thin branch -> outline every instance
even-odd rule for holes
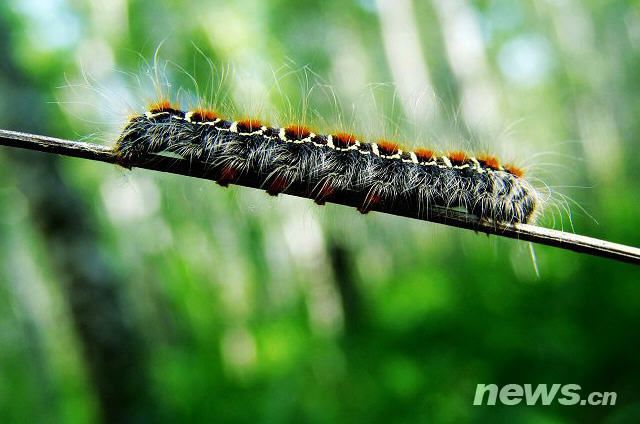
[[[640,249],[607,241],[527,224],[504,225],[481,221],[477,217],[460,211],[441,208],[431,208],[426,215],[412,208],[407,208],[398,203],[371,209],[385,213],[424,220],[499,236],[533,242],[569,250],[640,265]],[[212,179],[211,169],[207,169],[206,164],[191,162],[179,158],[156,155],[152,159],[138,162],[122,163],[111,147],[104,146],[0,129],[0,145],[15,147],[116,164],[129,168],[138,167],[157,171],[207,179]],[[353,207],[361,206],[363,200],[360,195],[352,193],[343,193],[330,202]],[[261,189],[261,179],[254,175],[244,175],[234,184]],[[307,191],[303,186],[293,185],[285,190],[286,194],[303,197]]]

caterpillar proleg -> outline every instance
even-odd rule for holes
[[[169,153],[201,165],[222,187],[234,182],[241,176],[249,174],[260,181],[260,186],[272,195],[278,195],[292,185],[303,188],[305,195],[322,204],[336,196],[355,195],[362,199],[359,209],[363,213],[381,205],[400,203],[428,215],[431,208],[461,208],[481,219],[504,224],[533,222],[540,209],[540,194],[526,178],[520,168],[502,164],[496,157],[489,155],[474,156],[461,151],[438,152],[424,148],[406,150],[398,144],[387,140],[364,140],[350,133],[340,132],[324,134],[298,124],[279,127],[273,127],[254,119],[231,120],[209,109],[182,110],[167,101],[161,101],[142,114],[132,116],[117,140],[116,150],[124,166],[133,161],[151,160],[154,155]]]

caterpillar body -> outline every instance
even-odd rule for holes
[[[493,155],[472,156],[458,150],[441,154],[425,148],[405,150],[397,143],[385,140],[366,142],[349,133],[317,134],[307,127],[299,125],[272,127],[253,119],[229,120],[208,109],[181,110],[165,100],[152,106],[143,114],[132,116],[117,140],[115,149],[123,165],[142,160],[164,153],[175,154],[189,161],[201,163],[219,184],[225,186],[250,173],[258,178],[261,186],[271,195],[278,195],[292,185],[304,187],[305,195],[322,204],[336,196],[357,195],[362,200],[359,210],[364,213],[375,207],[400,202],[406,207],[415,208],[427,216],[431,208],[461,208],[481,219],[503,224],[526,223],[535,219],[540,207],[540,195],[518,167],[501,164]]]

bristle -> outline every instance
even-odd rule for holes
[[[352,134],[343,132],[332,134],[333,145],[337,148],[348,148],[356,143],[356,136]]]
[[[435,154],[432,150],[424,148],[419,148],[415,150],[414,151],[414,155],[415,154],[419,162],[429,162],[434,160],[435,158]]]
[[[263,135],[268,138],[277,138],[279,135],[279,128],[267,127],[266,127],[263,132]]]
[[[397,154],[400,149],[401,149],[399,144],[395,142],[383,139],[376,142],[380,154],[386,156],[391,156]]]
[[[328,141],[328,139],[326,135],[316,135],[313,140],[313,143],[320,146],[324,146],[327,145]]]
[[[379,195],[374,193],[366,196],[364,203],[359,208],[358,206],[358,211],[363,214],[367,214],[370,210],[374,208],[381,203],[382,199],[383,198]]]
[[[259,130],[262,126],[262,122],[258,120],[254,119],[248,119],[250,118],[237,121],[237,126],[238,132],[243,133],[248,133]]]
[[[483,166],[490,169],[495,170],[499,170],[500,168],[500,164],[498,159],[494,156],[486,154],[482,154],[477,157],[478,162]]]
[[[217,183],[222,186],[225,187],[236,180],[238,176],[239,172],[237,169],[231,166],[224,166],[220,171],[219,175],[217,179]]]
[[[518,178],[520,178],[524,177],[524,170],[512,164],[504,164],[504,169],[511,174]]]
[[[191,122],[213,122],[220,117],[217,112],[211,110],[205,109],[196,109],[191,112],[189,118]]]
[[[165,112],[179,114],[184,114],[179,108],[180,107],[172,105],[168,100],[162,100],[157,102],[150,105],[149,108],[149,112],[153,113],[153,114]]]
[[[284,191],[289,185],[287,179],[281,176],[276,176],[273,180],[269,185],[266,190],[269,195],[276,196]]]
[[[465,162],[469,160],[469,158],[465,152],[459,151],[451,151],[447,153],[447,156],[450,161],[452,165],[457,166],[463,165]]]
[[[216,121],[215,126],[214,124],[215,128],[216,128],[224,130],[228,130],[231,128],[232,122],[227,120],[218,120],[220,121]]]
[[[291,140],[301,140],[309,137],[311,133],[310,129],[304,126],[298,125],[290,125],[284,128],[285,134],[286,139]]]
[[[315,200],[316,204],[320,205],[324,205],[326,202],[326,200],[330,198],[334,193],[335,192],[333,188],[329,185],[323,185],[316,196],[315,195]]]
[[[406,151],[397,143],[383,139],[376,142],[367,142],[350,133],[338,132],[331,135],[317,134],[305,126],[295,124],[284,127],[269,127],[258,120],[249,118],[237,120],[221,119],[216,112],[206,109],[195,109],[185,114],[167,101],[159,101],[146,114],[133,116],[121,136],[116,149],[122,165],[128,167],[128,161],[161,152],[172,152],[192,162],[199,162],[222,187],[240,181],[245,177],[256,179],[267,192],[274,196],[291,188],[320,203],[345,196],[358,196],[358,208],[363,214],[373,209],[380,210],[399,202],[426,212],[433,206],[445,208],[463,208],[480,218],[504,223],[529,222],[535,218],[538,195],[530,183],[523,178],[524,170],[513,165],[502,166],[496,157],[485,153],[475,158],[462,151],[453,151],[443,154],[424,148]]]

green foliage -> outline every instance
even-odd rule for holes
[[[461,230],[375,214],[360,216],[356,211],[234,187],[224,189],[209,182],[70,159],[58,159],[46,168],[36,152],[21,154],[0,150],[0,325],[0,422],[84,422],[114,417],[105,408],[120,408],[129,421],[319,422],[638,422],[640,364],[636,350],[640,320],[640,273],[636,267],[542,246],[535,247],[540,276],[536,278],[526,243],[481,236]],[[576,233],[640,246],[638,226],[640,107],[640,15],[634,2],[511,2],[502,0],[470,2],[400,2],[378,14],[375,1],[195,1],[39,2],[36,8],[15,0],[0,5],[0,47],[6,54],[0,72],[0,126],[76,139],[96,131],[108,142],[120,123],[99,103],[90,122],[82,105],[66,104],[83,71],[90,75],[93,95],[102,89],[117,98],[135,79],[121,73],[143,74],[158,45],[176,94],[178,86],[194,92],[191,73],[206,92],[211,59],[218,71],[233,68],[224,83],[228,110],[286,119],[303,117],[322,127],[338,122],[330,117],[341,109],[343,125],[367,134],[396,135],[411,144],[485,148],[539,167],[534,173],[568,198]],[[472,407],[476,383],[579,383],[585,390],[618,391],[617,407]],[[75,202],[67,207],[86,223],[61,234],[40,199],[62,195],[42,182],[55,174]],[[415,88],[416,97],[433,103],[434,114],[402,97],[404,78],[421,67],[428,72],[415,78],[433,86]],[[86,293],[103,293],[89,284],[99,273],[113,301],[79,309]],[[549,207],[544,223],[571,231],[567,214]],[[112,384],[129,404],[108,407],[102,392]],[[112,311],[100,326],[83,333],[81,324],[94,320],[100,311]],[[410,43],[412,30],[418,43],[411,56],[399,56]],[[115,351],[94,349],[122,333],[128,338],[105,343]],[[310,91],[308,114],[300,112]]]

